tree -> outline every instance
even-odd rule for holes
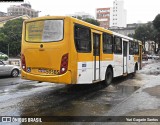
[[[95,25],[98,26],[101,24],[96,20],[91,18],[84,18],[84,19],[80,16],[76,16],[78,17],[74,17],[76,18],[84,21]]]
[[[153,24],[156,30],[157,30],[157,34],[155,35],[157,35],[156,40],[157,38],[158,48],[160,48],[160,14],[158,14],[153,21]]]
[[[155,30],[156,28],[159,33],[160,31],[160,14],[158,14],[153,21],[153,26],[154,24]]]
[[[93,24],[97,26],[101,25],[100,24],[97,20],[90,18],[85,18],[87,19],[83,19],[83,21]]]
[[[145,43],[147,40],[148,35],[146,31],[147,31],[146,28],[146,27],[144,24],[143,26],[139,26],[135,31],[134,38],[139,40],[142,41],[144,46],[145,46]]]
[[[3,28],[1,28],[0,33],[0,42],[1,42],[0,44],[3,45],[3,48],[1,48],[1,51],[5,53],[7,53],[8,49],[8,45],[9,47],[10,55],[13,56],[15,56],[19,54],[21,49],[21,44],[22,28],[23,20],[24,19],[21,18],[17,19],[9,21],[6,24],[5,23]]]
[[[150,22],[148,22],[148,23],[138,27],[135,31],[134,38],[142,41],[144,46],[145,46],[145,42],[148,41],[156,41],[156,31],[152,23]]]

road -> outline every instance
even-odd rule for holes
[[[1,116],[107,116],[133,115],[141,114],[145,115],[145,112],[141,113],[143,109],[146,109],[146,113],[150,112],[154,109],[156,109],[160,106],[159,95],[155,95],[155,91],[159,92],[159,88],[156,86],[160,86],[160,80],[159,76],[160,72],[159,73],[160,67],[158,63],[157,63],[156,71],[153,65],[149,66],[153,69],[153,71],[147,67],[140,71],[133,77],[131,75],[127,77],[122,77],[114,79],[113,84],[107,87],[101,83],[90,85],[68,85],[49,83],[44,82],[40,83],[33,81],[22,80],[20,77],[16,78],[0,78],[0,112]],[[150,102],[148,105],[146,98],[150,98],[147,100]],[[157,96],[157,98],[153,98],[152,96]],[[146,87],[154,87],[151,89]],[[136,97],[139,93],[139,98]],[[136,109],[140,112],[135,112]],[[153,83],[152,85],[149,83]]]
[[[106,112],[112,107],[130,95],[136,90],[141,86],[136,84],[128,85],[122,83],[132,80],[130,79],[125,81],[121,78],[116,79],[114,84],[106,88],[102,83],[91,85],[59,85],[52,83],[40,83],[33,81],[23,81],[19,78],[5,78],[5,83],[7,80],[7,85],[2,84],[0,88],[0,109],[1,107],[0,114],[3,115],[26,115],[30,116],[39,115],[67,115],[65,116],[72,115],[100,115]],[[4,79],[0,79],[0,83],[3,83]],[[120,80],[121,82],[116,83]],[[134,81],[136,79],[132,79]]]

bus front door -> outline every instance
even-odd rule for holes
[[[126,74],[127,72],[127,62],[128,54],[127,56],[128,52],[128,43],[127,45],[128,42],[127,41],[123,41],[123,74]]]
[[[142,69],[142,45],[139,45],[139,59],[140,69]]]
[[[93,82],[100,81],[100,34],[94,33],[93,33],[93,61],[94,59],[93,64]]]

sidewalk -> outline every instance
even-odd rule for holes
[[[136,74],[136,76],[140,77],[142,82],[144,82],[144,84],[141,88],[136,91],[128,98],[116,106],[105,115],[108,116],[158,116],[160,117],[160,77],[160,62],[156,62],[158,63],[152,63],[147,65],[143,67],[143,69]],[[108,124],[115,125],[134,125],[141,124],[138,122],[112,122]],[[143,122],[143,125],[149,125],[153,123],[153,122]],[[160,120],[159,122],[155,122],[154,121],[154,125],[158,125],[160,124]]]

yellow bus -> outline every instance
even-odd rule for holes
[[[142,55],[142,45],[140,41],[134,39],[91,24],[77,19],[72,17],[64,16],[46,16],[42,17],[34,18],[24,21],[23,26],[22,42],[21,51],[21,61],[22,65],[21,77],[24,79],[46,82],[58,83],[69,84],[89,84],[102,81],[106,84],[111,84],[113,77],[123,76],[131,73],[135,73],[135,71],[141,69]]]

